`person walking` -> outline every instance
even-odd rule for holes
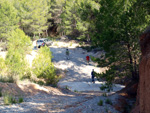
[[[92,83],[95,83],[94,76],[95,78],[95,74],[94,69],[92,69],[91,75],[92,81]]]
[[[66,49],[66,57],[68,61],[69,59],[69,51],[70,50]]]
[[[90,57],[87,55],[86,58],[87,64],[89,64]]]

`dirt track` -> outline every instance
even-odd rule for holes
[[[114,102],[115,104],[115,99],[119,97],[118,96],[117,94],[107,97],[102,96],[101,97],[102,93],[96,92],[89,92],[91,93],[84,92],[84,94],[83,94],[79,92],[73,92],[69,91],[66,89],[59,89],[50,87],[50,86],[46,87],[42,87],[38,85],[34,84],[34,88],[32,83],[32,87],[28,86],[28,90],[26,85],[24,85],[20,86],[20,90],[27,89],[23,91],[25,92],[30,92],[34,91],[34,95],[32,95],[24,96],[24,102],[20,104],[15,104],[8,106],[3,105],[1,104],[0,107],[0,113],[15,113],[13,112],[20,113],[107,113],[105,112],[109,111],[112,113],[118,113],[114,108],[114,107],[108,104],[105,104],[105,99],[110,98],[113,104]],[[67,70],[67,76],[58,83],[69,82],[89,82],[91,81],[90,74],[92,69],[94,68],[94,69],[99,72],[104,70],[100,70],[99,68],[95,67],[95,64],[91,62],[90,66],[86,64],[85,57],[87,54],[89,55],[93,53],[87,53],[81,49],[74,49],[73,47],[69,49],[70,53],[70,60],[66,60],[65,53],[65,49],[69,45],[65,44],[68,45],[65,47],[60,46],[62,47],[52,46],[51,48],[51,52],[52,50],[54,56],[53,61],[56,67],[62,69]],[[104,105],[99,107],[97,103],[101,100],[103,100]],[[3,98],[0,98],[1,103],[2,102]]]

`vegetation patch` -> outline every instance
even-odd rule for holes
[[[24,97],[19,97],[18,102],[18,103],[22,103],[24,101],[23,98]]]
[[[111,100],[110,99],[106,99],[105,102],[107,104],[113,105],[111,104],[113,104]]]
[[[107,94],[105,93],[104,92],[102,96],[107,97]]]
[[[0,97],[2,97],[2,88],[0,86]]]
[[[49,48],[45,46],[45,47],[40,48],[36,57],[33,61],[33,74],[37,76],[37,78],[41,78],[45,80],[46,82],[46,84],[57,84],[57,83],[59,79],[60,78],[56,75],[54,66],[52,62],[51,61],[52,56]]]
[[[103,106],[103,100],[100,100],[98,103],[99,106]]]
[[[26,73],[29,68],[28,69],[28,65],[27,62],[25,58],[27,53],[29,53],[31,49],[31,42],[29,37],[25,35],[25,34],[22,30],[18,29],[15,29],[17,30],[11,32],[9,37],[8,38],[8,52],[6,56],[5,64],[7,68],[6,67],[7,71],[7,77],[11,77],[17,79],[15,80],[20,80],[21,78],[27,74],[28,73]]]
[[[8,94],[6,94],[3,96],[4,102],[4,104],[7,105],[15,104],[16,102],[15,98]]]

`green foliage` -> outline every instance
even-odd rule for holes
[[[16,77],[20,79],[25,75],[27,70],[28,70],[28,66],[26,61],[25,59],[26,55],[31,49],[31,43],[30,38],[26,36],[22,30],[17,29],[11,33],[8,39],[8,52],[6,56],[6,62],[8,74],[9,74],[14,77]]]
[[[98,103],[99,106],[103,106],[103,100],[100,100]]]
[[[9,75],[5,74],[7,75],[0,75],[0,82],[3,82],[6,83],[4,82],[13,83],[15,82],[15,78],[13,76]]]
[[[55,69],[53,63],[51,61],[52,56],[49,48],[45,46],[45,47],[40,48],[40,50],[39,50],[37,55],[36,56],[36,57],[33,61],[33,73],[39,78],[45,79],[48,85],[49,84],[56,84],[58,82],[58,78],[55,73]]]
[[[7,39],[9,33],[18,27],[18,25],[17,25],[19,21],[18,17],[17,16],[17,10],[16,10],[11,2],[7,0],[1,0],[0,3],[0,7],[1,5],[0,10],[0,39],[2,39],[6,40],[6,37]]]
[[[99,88],[102,90],[107,90],[107,92],[111,92],[109,91],[113,90],[112,87],[112,82],[109,83],[107,82]]]
[[[76,91],[75,89],[74,92],[78,93],[77,89]]]
[[[50,6],[49,2],[51,1],[47,0],[31,0],[33,1],[29,0],[15,0],[14,5],[18,12],[18,17],[20,18],[19,22],[20,24],[20,28],[22,28],[25,33],[29,35],[31,35],[36,34],[34,35],[41,33],[48,28],[48,25],[46,25],[47,21],[47,16],[49,16],[48,11],[48,10]]]
[[[0,97],[2,97],[2,88],[0,86]]]
[[[3,96],[3,100],[5,105],[9,105],[18,103],[22,103],[23,101],[23,97],[16,98],[11,95],[7,93],[4,93]]]
[[[37,83],[37,84],[42,85],[46,84],[42,81],[40,79]]]
[[[106,89],[107,87],[104,85],[103,84],[100,88],[102,91]]]
[[[65,86],[65,89],[68,90],[69,90],[68,86]]]
[[[107,97],[107,94],[105,93],[102,94],[104,95],[102,96]]]
[[[93,30],[92,28],[94,27],[92,23],[93,21],[92,15],[94,10],[98,10],[99,8],[99,4],[93,0],[68,0],[63,3],[63,9],[60,17],[61,17],[62,20],[60,24],[60,32],[63,34],[69,35],[69,34],[76,38],[77,36],[79,40],[90,41],[90,34]]]
[[[110,99],[106,99],[105,103],[108,104],[112,105],[113,104],[111,100]]]
[[[119,77],[128,76],[129,78],[136,79],[135,77],[139,74],[138,66],[140,58],[139,38],[138,38],[140,33],[149,25],[150,21],[150,13],[149,7],[150,3],[146,0],[116,0],[112,1],[106,0],[45,0],[0,0],[0,39],[8,39],[8,53],[6,58],[6,62],[0,58],[0,73],[4,76],[6,71],[10,74],[9,78],[18,75],[21,77],[30,78],[31,74],[30,70],[28,71],[28,67],[25,59],[25,55],[30,49],[28,48],[31,44],[29,40],[21,30],[14,30],[18,28],[22,29],[27,35],[34,36],[35,40],[37,34],[40,36],[41,33],[46,32],[48,27],[52,28],[54,30],[61,35],[69,35],[83,41],[91,42],[92,46],[97,47],[101,47],[106,53],[99,59],[91,57],[92,60],[99,63],[99,66],[104,67],[108,67],[108,70],[104,73],[95,75],[99,79],[104,78],[107,82],[106,86],[101,89],[109,88],[110,89],[115,77]],[[43,71],[37,71],[44,74],[39,75],[35,72],[38,77],[43,77],[48,81],[49,77],[48,76],[52,75],[51,77],[52,82],[55,75],[51,74],[46,76],[46,74],[54,72],[50,63],[50,67],[43,65],[47,68],[35,68]],[[90,52],[91,48],[85,48]],[[55,43],[57,46],[59,44]],[[50,72],[47,70],[51,70]]]
[[[18,103],[22,103],[23,102],[23,98],[21,97],[19,97],[18,102]]]
[[[140,33],[145,29],[145,27],[149,25],[149,19],[147,19],[147,15],[149,15],[148,11],[148,7],[144,6],[146,5],[141,6],[141,3],[146,4],[144,3],[148,3],[146,1],[130,0],[127,1],[121,0],[120,1],[116,0],[112,1],[102,0],[99,2],[101,6],[99,12],[97,11],[94,12],[98,15],[96,17],[96,21],[94,21],[95,27],[95,31],[96,31],[93,37],[92,38],[92,44],[98,46],[102,47],[105,52],[105,54],[102,58],[98,59],[93,59],[98,62],[100,67],[108,67],[108,69],[105,73],[99,74],[99,78],[105,78],[108,83],[107,84],[108,89],[114,80],[116,78],[114,77],[119,77],[128,76],[129,79],[133,79],[134,80],[138,79],[138,66],[140,58],[139,38],[138,38]]]
[[[93,24],[96,18],[95,11],[99,11],[100,5],[97,1],[93,0],[81,0],[78,4],[78,14],[79,18],[77,22],[77,28],[81,33],[80,37],[82,40],[91,41],[91,40],[93,36],[93,32],[95,32],[95,28],[94,24]]]
[[[88,46],[82,46],[82,49],[88,50],[86,51],[88,52],[92,51],[92,47]]]
[[[15,104],[16,102],[15,98],[14,98],[10,95],[9,94],[5,94],[3,97],[4,101],[4,104],[7,105]]]
[[[2,76],[6,71],[6,67],[5,60],[4,59],[0,57],[0,72]]]

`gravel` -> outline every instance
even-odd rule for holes
[[[64,83],[68,83],[68,88],[73,83],[79,82],[77,83],[79,84],[86,83],[92,85],[91,86],[91,90],[86,90],[88,87],[83,88],[86,89],[80,91],[92,91],[89,93],[85,93],[79,92],[82,86],[74,85],[75,86],[79,88],[77,89],[73,89],[73,92],[70,91],[66,89],[61,90],[62,94],[53,93],[51,94],[40,92],[33,96],[30,96],[24,97],[24,102],[19,104],[8,105],[8,106],[1,104],[0,107],[0,113],[108,113],[106,112],[113,113],[120,113],[114,109],[113,105],[116,101],[116,100],[119,96],[118,94],[114,94],[107,97],[102,96],[103,92],[102,91],[98,91],[98,93],[94,94],[95,90],[92,90],[92,86],[93,88],[96,86],[91,84],[91,77],[90,73],[93,68],[96,72],[102,72],[106,70],[106,68],[102,68],[94,67],[97,65],[90,61],[90,65],[87,65],[85,60],[85,56],[87,55],[91,55],[94,53],[88,53],[80,48],[69,48],[70,54],[70,60],[66,60],[65,51],[67,46],[65,45],[68,45],[63,43],[62,43],[61,48],[59,48],[55,46],[50,47],[51,52],[52,51],[54,58],[52,59],[56,67],[67,71],[66,72],[67,76],[61,80],[58,84],[60,88],[65,87],[61,84]],[[105,103],[106,99],[110,99],[112,103],[112,105],[108,104]],[[99,106],[98,103],[101,99],[103,102],[103,106]],[[0,101],[1,102],[3,102],[3,98],[1,96]],[[34,57],[35,52],[34,55],[28,56],[29,57]],[[66,46],[64,47],[62,46],[63,44]],[[33,58],[30,59],[33,60]]]

